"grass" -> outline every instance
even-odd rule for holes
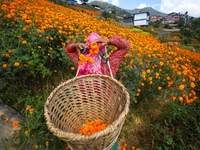
[[[135,28],[131,28],[133,29],[129,29],[133,32],[139,32],[143,34],[151,34],[151,33],[143,31],[142,29]]]

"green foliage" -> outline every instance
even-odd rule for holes
[[[165,24],[164,23],[163,28],[172,29],[172,28],[169,24]]]
[[[159,149],[188,149],[195,150],[199,149],[200,145],[199,141],[200,139],[200,108],[199,101],[194,102],[189,105],[185,106],[184,106],[177,103],[169,103],[167,108],[166,108],[164,112],[166,116],[163,120],[158,120],[160,121],[156,123],[151,125],[153,131],[154,131],[156,147]]]
[[[114,17],[111,13],[104,11],[101,13],[101,17],[102,16],[107,19],[108,18],[109,18],[113,19]]]
[[[130,16],[132,15],[128,12],[118,7],[113,5],[106,2],[100,1],[102,2],[97,1],[93,1],[88,4],[92,5],[93,5],[93,4],[101,6],[101,7],[105,9],[103,10],[108,12],[109,10],[117,12],[115,13],[121,15],[127,14],[126,15]]]

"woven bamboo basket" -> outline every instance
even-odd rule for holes
[[[60,84],[57,88],[52,91],[45,104],[44,109],[45,110],[44,114],[48,128],[54,135],[65,141],[72,150],[98,150],[102,149],[106,150],[110,150],[116,141],[120,133],[125,120],[129,110],[130,101],[130,97],[128,92],[124,86],[119,82],[117,80],[106,75],[98,74],[90,74],[76,77]],[[103,130],[99,132],[94,133],[91,135],[83,135],[79,134],[80,129],[84,124],[86,119],[89,121],[98,120],[96,119],[103,121],[103,123],[108,123],[108,126]]]

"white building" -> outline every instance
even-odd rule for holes
[[[133,22],[135,23],[132,23],[136,26],[147,27],[148,25],[148,21],[149,23],[150,16],[149,12],[141,12],[133,14],[134,21]]]

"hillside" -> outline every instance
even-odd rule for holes
[[[167,14],[160,12],[156,10],[151,7],[144,7],[146,8],[138,9],[137,8],[132,10],[128,10],[124,9],[126,11],[132,14],[137,13],[141,12],[139,11],[144,12],[149,12],[151,17],[152,16],[154,15],[163,17],[167,16]]]
[[[125,14],[129,16],[132,15],[130,13],[124,10],[123,9],[113,5],[106,2],[98,1],[93,1],[88,4],[90,5],[94,5],[92,4],[97,5],[98,5],[102,7],[102,9],[103,7],[105,11],[109,11],[110,10],[114,11],[118,14],[121,15],[125,15]]]

